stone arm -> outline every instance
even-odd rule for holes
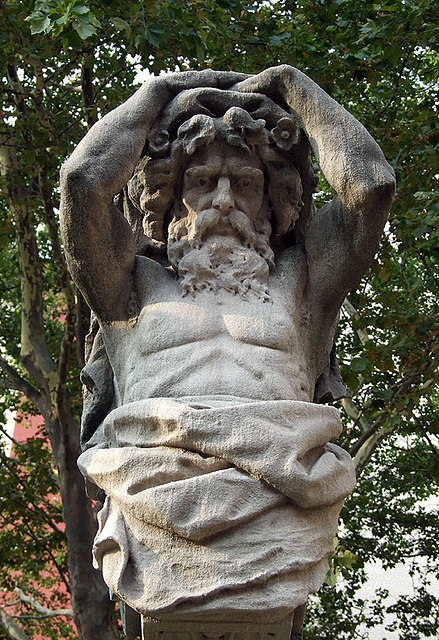
[[[133,288],[133,272],[135,261],[135,244],[130,226],[113,202],[114,197],[128,182],[141,155],[151,128],[163,108],[183,89],[204,86],[216,87],[225,89],[246,77],[242,74],[210,71],[202,72],[186,72],[150,79],[127,101],[96,123],[87,134],[61,169],[61,230],[69,266],[73,277],[86,298],[88,303],[101,321],[127,320],[129,316],[129,303]]]
[[[357,284],[373,259],[391,204],[395,187],[395,177],[380,148],[367,131],[358,121],[308,77],[293,67],[283,65],[265,71],[238,84],[236,89],[267,94],[276,101],[282,100],[299,118],[325,177],[337,195],[312,218],[306,232],[305,243],[309,274],[309,295],[311,304],[320,309],[324,316],[334,316],[338,311],[346,293]]]

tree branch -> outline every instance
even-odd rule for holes
[[[358,311],[346,297],[343,302],[343,308],[352,320],[358,320],[359,318]],[[362,345],[364,345],[369,339],[368,332],[364,329],[357,329],[355,331]]]
[[[11,442],[14,446],[15,447],[21,447],[23,446],[23,442],[21,442],[12,437],[1,425],[0,427],[0,433]],[[3,456],[7,457],[5,452],[1,452],[0,455],[2,459],[2,464],[4,463],[3,458]]]
[[[364,409],[359,410],[357,406],[351,398],[346,397],[342,399],[342,405],[347,415],[354,421],[350,430],[350,434],[357,425],[359,425],[363,433],[368,432],[370,428],[370,424],[364,416]],[[348,433],[345,439],[348,439],[349,435]]]
[[[37,612],[41,614],[41,617],[73,616],[73,609],[61,609],[51,610],[44,606],[39,603],[34,597],[25,595],[23,591],[17,587],[13,590],[19,597],[22,602],[29,604],[34,607]]]
[[[408,59],[415,50],[416,46],[412,46],[402,60],[399,68],[396,73],[396,80],[394,85],[394,89],[392,94],[387,102],[379,112],[376,112],[376,117],[378,118],[382,117],[385,112],[392,104],[396,98],[401,81],[401,77],[404,70],[407,64]]]
[[[403,282],[408,296],[411,302],[413,307],[419,312],[419,310],[415,299],[409,283],[406,275],[405,270],[407,255],[407,251],[404,251],[403,255],[400,260],[395,260]]]
[[[68,581],[62,569],[53,554],[51,550],[46,547],[45,551],[50,558],[54,565],[60,577],[66,588],[66,593],[71,593],[71,589]],[[29,537],[35,541],[40,543],[41,541],[35,534],[33,528],[27,523],[22,524],[26,529]],[[11,528],[16,528],[17,523],[15,519],[7,518],[3,513],[2,518],[3,522],[10,525]]]
[[[41,59],[39,57],[30,55],[27,59],[27,62],[33,67],[35,75],[35,87],[32,92],[31,95],[35,110],[40,119],[41,125],[50,132],[50,134],[55,141],[57,138],[57,132],[52,123],[43,103],[43,98],[45,86],[45,81],[43,73],[43,67]]]
[[[52,398],[57,386],[57,377],[56,368],[47,347],[44,330],[43,317],[42,274],[34,224],[26,203],[23,204],[18,197],[13,197],[15,213],[15,222],[19,259],[22,289],[21,340],[21,358],[24,365],[37,382]]]
[[[49,73],[46,77],[48,83],[53,85],[53,80],[58,77],[64,78],[68,77],[69,69],[73,69],[77,66],[78,60],[84,53],[86,53],[93,48],[90,46],[86,46],[85,49],[76,51],[71,53],[71,58],[64,64],[57,68],[53,73]]]
[[[416,253],[421,260],[424,265],[425,268],[429,275],[432,279],[438,289],[439,289],[439,280],[434,273],[427,262],[426,258],[422,252],[421,251],[417,251]]]
[[[20,179],[14,181],[14,176],[8,187],[7,194],[8,204],[13,216],[19,259],[22,303],[21,308],[21,360],[28,371],[40,387],[49,395],[56,386],[56,369],[47,347],[44,330],[43,315],[42,274],[34,224],[30,204],[32,196],[30,189],[24,186]],[[19,169],[14,146],[5,150],[2,146],[3,154],[1,158],[2,164],[1,170],[4,176]],[[18,378],[11,377],[12,370],[6,373],[14,382],[21,383]],[[38,409],[46,416],[48,412],[41,409],[41,400]],[[25,109],[24,103],[18,107]],[[13,66],[11,72],[15,72]]]
[[[424,437],[428,444],[431,451],[434,456],[439,458],[439,451],[435,445],[433,443],[426,430],[419,419],[415,418],[415,423],[421,431]]]
[[[394,431],[394,427],[381,427],[380,429],[376,422],[371,429],[367,439],[363,443],[354,457],[354,464],[357,478],[359,477],[370,460],[380,443]]]
[[[12,616],[8,613],[0,606],[0,626],[6,634],[9,640],[31,640],[27,634],[23,630],[15,621]]]
[[[416,369],[407,375],[400,383],[390,400],[386,409],[381,412],[375,422],[370,426],[369,430],[363,433],[350,449],[350,454],[354,459],[357,477],[361,474],[367,464],[378,446],[388,435],[394,431],[394,427],[389,427],[383,426],[387,418],[395,408],[397,400],[401,395],[405,394],[411,385],[416,379],[420,375],[421,371]]]
[[[63,534],[63,530],[59,529],[56,523],[48,514],[48,508],[53,507],[49,500],[33,492],[24,481],[22,477],[16,473],[12,465],[18,466],[21,464],[13,458],[4,455],[2,463],[6,468],[11,477],[15,479],[17,488],[19,486],[23,487],[22,495],[33,508],[28,510],[36,517],[40,519],[44,522],[54,531],[59,534]],[[29,529],[30,536],[34,539],[38,540],[37,536],[34,534],[33,529]],[[23,443],[20,443],[11,438],[14,444],[23,445]],[[19,502],[13,498],[9,498],[13,502]],[[42,503],[45,507],[41,507],[38,502]]]
[[[88,130],[97,121],[96,102],[96,95],[93,83],[93,65],[94,59],[93,50],[83,56],[81,68],[81,79],[82,101]]]
[[[361,447],[375,432],[379,430],[395,406],[397,399],[408,390],[409,387],[420,374],[420,370],[415,370],[409,374],[400,382],[398,387],[390,400],[386,409],[381,412],[376,420],[370,427],[368,431],[364,432],[353,446],[351,447],[350,452],[351,456],[355,456]]]
[[[40,404],[42,401],[42,396],[34,387],[18,374],[18,373],[7,361],[0,357],[0,367],[4,373],[8,376],[10,383],[6,380],[0,378],[0,387],[7,389],[12,389],[20,391],[30,400],[34,403],[40,411]]]
[[[69,370],[69,360],[71,347],[75,337],[76,315],[76,304],[75,295],[71,283],[65,259],[61,247],[58,231],[58,227],[55,216],[51,191],[49,185],[47,173],[47,167],[43,167],[39,172],[39,184],[41,195],[43,200],[50,240],[51,240],[52,251],[56,266],[59,279],[66,304],[66,311],[65,330],[60,349],[60,356],[58,366],[57,397],[65,387],[66,382]]]
[[[11,63],[7,63],[7,72],[9,83],[10,83],[15,104],[19,113],[24,113],[26,109],[26,105],[24,99],[27,94],[24,90],[19,79],[17,71],[15,65]]]
[[[2,87],[0,91],[0,93],[4,93],[8,95],[19,96],[24,98],[26,97],[30,98],[31,94],[28,92],[26,92],[22,89],[18,88],[6,87]]]

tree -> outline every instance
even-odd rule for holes
[[[377,262],[344,304],[339,333],[339,359],[351,396],[342,402],[347,428],[342,442],[354,455],[360,481],[343,514],[343,533],[333,566],[344,574],[344,590],[325,587],[308,612],[306,638],[357,637],[366,612],[355,592],[365,579],[364,564],[375,557],[390,567],[402,558],[424,558],[423,585],[412,600],[402,599],[395,606],[401,622],[400,637],[409,640],[438,633],[438,603],[429,590],[428,577],[438,572],[437,515],[424,507],[422,501],[438,492],[438,358],[437,313],[439,240],[438,159],[439,128],[437,123],[439,15],[433,0],[394,0],[358,3],[353,0],[285,0],[270,3],[234,0],[152,1],[76,0],[7,0],[2,3],[1,61],[3,102],[0,126],[0,159],[3,179],[0,226],[0,259],[2,263],[0,361],[3,409],[20,404],[22,413],[41,413],[51,449],[40,436],[16,448],[16,462],[2,457],[1,490],[4,522],[21,523],[14,532],[5,526],[1,548],[5,568],[1,587],[11,590],[17,577],[7,555],[18,557],[21,567],[20,585],[27,595],[42,600],[39,572],[48,567],[47,585],[53,590],[54,574],[69,586],[78,638],[117,638],[119,633],[105,587],[90,565],[90,547],[96,524],[76,466],[80,396],[78,377],[88,319],[88,308],[70,282],[57,232],[58,168],[93,121],[133,93],[135,73],[134,62],[151,71],[209,67],[253,72],[278,63],[293,64],[308,74],[364,123],[381,145],[398,173],[398,192]],[[66,622],[55,622],[59,618],[20,621],[30,635],[38,624],[48,637],[74,637]],[[377,593],[371,624],[385,611],[384,593]],[[46,496],[60,492],[66,532],[62,532],[60,506]],[[66,604],[61,593],[46,605],[56,609]],[[328,198],[328,186],[322,183],[320,198]],[[358,559],[349,570],[353,553]]]

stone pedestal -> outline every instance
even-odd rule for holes
[[[183,621],[161,622],[142,617],[142,640],[290,640],[292,631],[293,614],[280,621],[268,623],[232,622],[221,621],[204,623],[199,621]]]

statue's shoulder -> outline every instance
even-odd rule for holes
[[[156,301],[160,301],[167,297],[172,293],[178,291],[178,281],[177,276],[173,269],[162,265],[157,261],[147,257],[137,255],[135,261],[134,281],[135,288],[139,301],[151,303]]]
[[[288,277],[291,281],[292,277],[296,281],[306,280],[307,276],[307,267],[306,250],[304,244],[299,244],[282,251],[276,259],[275,264],[275,273],[280,278]]]
[[[302,309],[304,302],[304,297],[308,282],[308,268],[305,249],[303,245],[297,245],[283,251],[276,259],[275,266],[275,271],[271,279],[271,290],[274,295],[277,291],[277,296],[281,300],[281,304],[292,310]]]

